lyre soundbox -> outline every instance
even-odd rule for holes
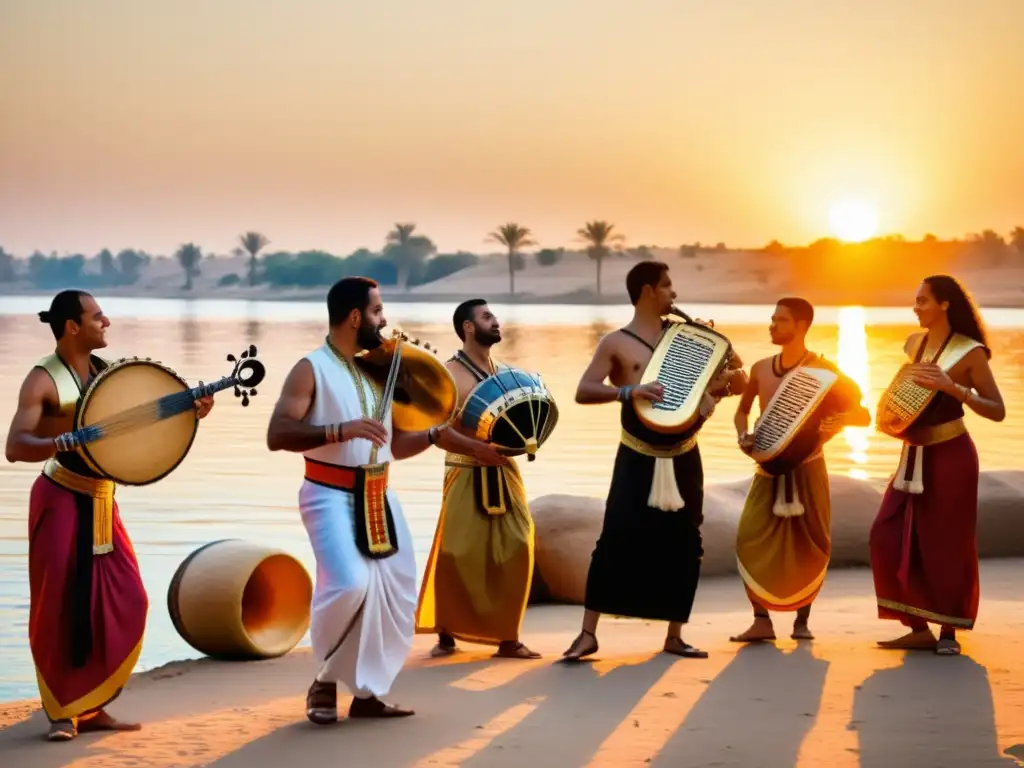
[[[839,380],[840,374],[832,369],[809,366],[801,366],[787,373],[759,417],[754,433],[754,444],[750,456],[770,475],[780,475],[792,470],[815,452],[821,443],[819,429],[826,398]]]
[[[920,366],[919,362],[927,336],[922,332],[913,341],[916,348],[911,361],[902,364],[881,396],[876,409],[875,422],[878,431],[889,436],[899,438],[913,426],[937,395],[937,391],[922,387],[913,380]],[[983,345],[973,339],[959,334],[953,334],[941,348],[934,363],[947,374],[974,349]]]
[[[663,401],[636,400],[634,405],[638,418],[651,430],[662,433],[680,433],[690,428],[701,418],[700,407],[703,396],[711,384],[728,362],[731,344],[727,338],[710,327],[694,322],[671,322],[666,327],[640,380],[641,385],[657,381],[664,385]]]

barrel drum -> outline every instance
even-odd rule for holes
[[[179,566],[170,583],[167,596],[168,608],[175,629],[190,646],[212,658],[238,660],[265,659],[285,655],[298,644],[308,629],[313,586],[309,575],[301,563],[283,550],[237,539],[225,539],[209,543],[191,553]]]

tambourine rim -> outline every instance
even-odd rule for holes
[[[122,358],[106,366],[91,382],[82,395],[76,408],[74,420],[75,429],[82,429],[80,421],[89,401],[99,386],[113,371],[123,369],[135,365],[142,365],[156,367],[167,373],[184,385],[186,391],[190,388],[186,380],[171,368],[157,361],[134,358]],[[88,445],[79,446],[77,450],[92,470],[104,477],[124,486],[141,487],[157,482],[166,477],[179,467],[190,451],[198,431],[198,417],[193,410],[192,432],[186,447],[179,459],[163,473],[142,483],[125,481],[101,468],[88,449]]]

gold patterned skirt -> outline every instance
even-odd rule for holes
[[[517,641],[531,586],[534,564],[534,527],[521,477],[514,463],[501,467],[482,467],[467,457],[449,454],[446,460],[442,507],[423,579],[416,615],[416,632],[420,634],[444,632],[466,642],[495,645],[503,641]]]

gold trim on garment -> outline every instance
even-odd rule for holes
[[[809,456],[785,474],[790,474],[800,467],[804,466],[814,461],[824,458],[823,448],[819,447],[813,454]],[[765,471],[760,465],[755,463],[754,470],[755,474],[770,478],[777,477],[783,477],[786,475],[773,475]]]
[[[962,417],[955,420],[931,427],[911,428],[904,436],[904,442],[909,445],[916,446],[929,446],[939,444],[956,438],[966,433],[967,429]]]
[[[746,585],[756,596],[762,600],[777,606],[793,604],[802,600],[821,588],[827,574],[828,567],[827,563],[818,575],[806,586],[787,598],[781,597],[770,592],[756,581],[744,566],[741,560],[737,554],[737,563],[738,571]]]
[[[93,555],[106,554],[113,551],[113,503],[116,484],[111,480],[104,478],[90,478],[74,472],[64,467],[55,459],[50,459],[44,465],[42,473],[58,485],[71,492],[91,497],[93,501]]]
[[[877,603],[879,607],[885,608],[905,613],[948,626],[967,629],[972,629],[975,622],[969,619],[947,616],[883,598],[878,598]]]
[[[695,435],[680,443],[668,446],[653,446],[635,437],[623,429],[620,438],[621,444],[642,455],[654,458],[665,459],[670,459],[687,453],[695,448],[697,444],[697,436]]]
[[[483,466],[480,462],[469,456],[462,454],[451,452],[446,452],[444,463],[446,467],[474,468]]]

